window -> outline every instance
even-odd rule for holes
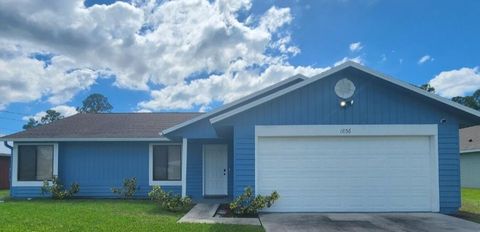
[[[51,180],[53,176],[54,156],[54,149],[53,145],[18,145],[18,166],[17,181],[36,181]]]
[[[152,145],[153,161],[153,181],[181,181],[181,145]]]

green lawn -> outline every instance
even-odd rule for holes
[[[462,206],[459,213],[459,216],[466,219],[480,223],[480,189],[479,189],[462,188]]]
[[[9,195],[9,190],[0,190],[0,200],[7,198]]]
[[[158,206],[149,201],[139,200],[67,200],[63,201],[43,200],[21,201],[9,200],[4,203],[0,203],[0,230],[3,231],[263,231],[262,227],[256,226],[222,225],[218,224],[178,224],[177,221],[186,212],[180,213],[173,213],[161,210]]]

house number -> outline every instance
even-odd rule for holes
[[[351,128],[343,128],[340,130],[340,134],[351,134]]]

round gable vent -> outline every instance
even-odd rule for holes
[[[335,88],[335,92],[337,96],[343,99],[348,99],[352,97],[354,95],[356,87],[352,81],[346,78],[343,78],[336,83]]]

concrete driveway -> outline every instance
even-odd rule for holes
[[[454,231],[465,232],[480,232],[480,224],[445,215],[432,213],[336,213],[265,213],[260,215],[260,220],[266,231],[273,231],[277,232],[286,231],[310,231],[335,232],[339,231],[372,232],[402,232],[406,231],[425,232],[450,232]]]

